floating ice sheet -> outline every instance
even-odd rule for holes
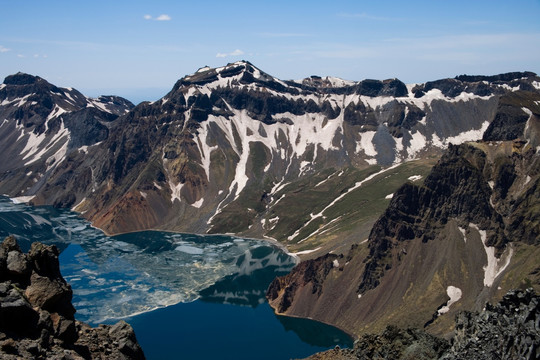
[[[217,235],[208,236],[150,231],[125,234],[113,237],[108,237],[72,212],[45,207],[34,208],[23,204],[14,204],[7,198],[0,196],[0,236],[15,235],[24,250],[28,249],[31,242],[36,241],[56,245],[61,252],[60,259],[62,274],[71,285],[74,293],[73,302],[77,312],[76,317],[80,320],[94,324],[108,320],[126,317],[182,302],[189,302],[198,298],[201,291],[232,275],[249,275],[264,268],[269,268],[279,272],[290,271],[296,260],[274,245],[264,241]],[[263,300],[265,294],[259,294]]]

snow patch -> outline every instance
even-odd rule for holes
[[[300,171],[299,176],[300,176],[306,171],[308,166],[311,165],[311,162],[307,161],[302,161],[300,165]]]
[[[520,108],[527,114],[530,116],[534,115],[533,114],[531,110],[525,107]]]
[[[321,181],[315,185],[315,188],[323,184],[329,180],[332,176],[336,174],[337,173],[334,173],[330,175],[325,179]]]
[[[261,143],[270,150],[271,156],[279,156],[283,159],[289,161],[289,167],[294,158],[301,159],[309,145],[314,147],[313,162],[317,159],[318,150],[339,150],[333,143],[334,137],[341,129],[342,121],[328,121],[323,115],[306,113],[300,116],[288,113],[284,113],[273,115],[277,122],[273,124],[265,124],[251,118],[245,110],[240,111],[229,107],[236,115],[228,119],[223,117],[210,115],[207,121],[216,124],[223,132],[225,137],[239,157],[236,167],[235,176],[229,187],[229,193],[235,194],[235,200],[247,184],[249,177],[246,173],[246,167],[249,156],[250,144],[257,142]],[[211,150],[204,150],[205,139],[208,125],[199,133],[199,149],[210,164],[208,154]],[[290,125],[277,121],[283,118],[294,119],[294,123]],[[288,139],[287,146],[284,150],[280,140],[284,134]],[[302,161],[302,171],[307,167],[307,163]],[[236,134],[239,141],[234,140]],[[259,131],[262,126],[263,132]]]
[[[321,247],[317,247],[317,248],[309,250],[308,250],[299,251],[292,254],[296,255],[303,255],[312,253],[317,251],[322,248]]]
[[[334,259],[333,262],[333,267],[335,268],[339,268],[340,265],[338,260],[336,259]]]
[[[385,195],[385,199],[392,199],[393,197],[393,193],[389,194],[386,196]]]
[[[67,88],[68,92],[65,92],[64,91],[64,95],[70,100],[68,102],[75,106],[76,105],[76,101],[71,95],[69,92],[70,91],[72,91],[72,89]]]
[[[196,208],[200,208],[202,205],[204,201],[204,198],[202,198],[192,204],[190,205]]]
[[[17,204],[27,203],[31,201],[35,196],[33,195],[31,196],[22,196],[11,198],[10,199],[12,203]]]
[[[206,67],[202,67],[197,70],[196,73],[201,73],[207,71],[211,69],[209,66],[204,66]]]
[[[364,104],[369,106],[374,110],[381,107],[394,100],[394,98],[389,96],[380,96],[372,97],[361,95],[360,99]]]
[[[201,154],[201,158],[202,166],[207,176],[207,180],[210,181],[209,177],[210,169],[210,159],[212,151],[216,150],[218,147],[217,145],[212,147],[207,145],[208,134],[209,130],[209,123],[205,123],[206,126],[201,126],[198,130],[198,140],[196,143],[199,148],[199,153]]]
[[[176,186],[170,179],[169,182],[169,186],[171,190],[171,203],[175,203],[174,202],[176,198],[180,203],[181,201],[181,190],[184,185],[183,183],[178,183]]]
[[[81,201],[74,206],[72,207],[71,211],[77,211],[77,208],[81,206],[85,201],[86,203],[87,198],[85,196]]]
[[[326,76],[325,79],[326,80],[330,83],[332,87],[342,87],[355,85],[356,83],[355,81],[351,81],[342,79],[337,77]]]
[[[377,160],[374,158],[370,159],[365,159],[366,162],[370,165],[375,165],[377,164]]]
[[[487,260],[487,265],[483,267],[484,271],[484,286],[488,287],[492,286],[494,281],[506,268],[510,263],[511,258],[513,254],[513,250],[511,247],[498,259],[495,255],[495,247],[491,247],[486,245],[487,239],[487,231],[479,229],[478,225],[470,223],[470,226],[476,229],[480,235],[484,248],[486,252]]]
[[[416,133],[411,134],[412,139],[410,141],[410,145],[407,149],[408,156],[408,160],[414,160],[416,156],[417,153],[426,147],[427,141],[426,137],[419,131],[414,132]]]
[[[42,158],[42,156],[58,143],[63,140],[64,142],[61,148],[47,160],[48,163],[53,161],[57,162],[64,157],[67,151],[67,146],[69,142],[70,136],[69,130],[64,125],[63,121],[61,121],[59,130],[50,140],[47,144],[43,144],[47,138],[46,132],[37,135],[33,132],[25,133],[27,134],[22,133],[21,136],[28,135],[27,143],[21,153],[24,154],[23,160],[27,160],[24,165],[27,166]]]
[[[265,230],[273,230],[277,224],[279,220],[279,218],[277,215],[276,217],[268,219],[269,220],[264,220],[263,227],[266,227],[267,222],[270,226],[270,228]]]
[[[466,243],[466,229],[459,227],[458,228],[461,233],[462,233],[464,242]]]
[[[408,180],[411,181],[417,181],[421,179],[422,179],[422,175],[415,175],[408,177]]]
[[[455,136],[446,138],[441,140],[436,134],[433,134],[432,141],[432,145],[442,148],[446,148],[450,142],[451,143],[457,145],[466,142],[471,141],[475,141],[481,139],[484,133],[488,128],[490,123],[488,121],[484,121],[479,129],[472,129],[461,133]]]
[[[445,306],[444,306],[438,310],[438,315],[441,315],[448,312],[450,310],[450,306],[454,303],[460,300],[462,296],[462,290],[459,288],[452,286],[448,286],[446,291],[448,296],[450,297],[450,299]]]
[[[361,141],[357,142],[356,152],[359,153],[362,149],[367,157],[368,156],[373,157],[377,155],[377,151],[376,151],[372,141],[373,141],[373,138],[376,133],[376,131],[366,131],[368,132],[360,133],[360,137]]]

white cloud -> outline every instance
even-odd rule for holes
[[[12,49],[6,48],[5,47],[0,45],[0,53],[2,53],[10,51]]]
[[[230,56],[239,56],[244,54],[244,51],[240,50],[241,49],[237,49],[229,53],[218,53],[217,52],[216,57],[220,58],[224,58]]]
[[[21,58],[25,58],[26,56],[21,54],[17,54],[17,57]]]
[[[163,14],[159,16],[155,19],[158,21],[170,21],[171,19],[171,17],[170,16],[166,14]]]
[[[144,15],[144,17],[145,20],[163,21],[169,21],[173,19],[170,16],[166,14],[162,14],[156,17],[152,17],[151,15],[148,14]]]

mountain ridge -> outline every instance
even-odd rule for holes
[[[171,91],[158,101],[142,103],[130,110],[96,105],[95,101],[78,110],[75,118],[71,112],[44,113],[34,125],[7,110],[23,102],[22,97],[7,94],[13,83],[31,81],[21,73],[0,86],[0,103],[4,104],[2,130],[12,168],[1,170],[0,191],[13,197],[33,198],[33,203],[74,208],[107,233],[154,229],[194,232],[229,232],[262,238],[269,236],[299,249],[306,246],[314,249],[321,239],[310,238],[311,246],[296,234],[309,234],[309,225],[333,226],[341,222],[324,214],[304,228],[309,208],[299,209],[300,213],[283,224],[285,213],[276,213],[280,203],[295,193],[291,185],[303,179],[322,177],[330,168],[337,174],[349,168],[354,174],[344,183],[336,176],[330,176],[328,182],[351,191],[344,199],[359,192],[352,190],[361,179],[363,169],[408,164],[410,160],[436,158],[449,143],[479,139],[496,114],[500,97],[519,88],[536,89],[539,78],[532,73],[517,73],[484,78],[474,83],[453,79],[409,86],[396,79],[352,82],[314,76],[300,81],[285,81],[272,77],[245,60],[214,69],[206,67],[177,81]],[[21,166],[21,151],[29,159],[28,146],[46,128],[49,134],[43,144],[45,149],[57,150],[55,156],[37,161],[43,151],[31,150],[35,166]],[[338,192],[331,200],[311,195],[314,207],[328,212],[333,200],[341,196]],[[93,134],[86,140],[77,133],[76,127]],[[61,144],[68,136],[71,141],[71,149]],[[73,100],[85,100],[73,91]],[[29,169],[35,177],[28,183]]]

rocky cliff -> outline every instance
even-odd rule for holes
[[[486,304],[485,309],[480,312],[460,312],[455,319],[455,331],[450,341],[435,337],[420,330],[412,328],[404,330],[389,325],[382,333],[375,335],[371,334],[365,335],[356,342],[353,349],[336,349],[314,355],[308,358],[312,360],[361,359],[442,359],[446,360],[463,359],[538,359],[540,355],[540,330],[538,326],[540,319],[540,298],[531,288],[524,291],[512,291],[506,294],[497,305]]]
[[[89,99],[72,89],[59,89],[41,79],[23,74],[9,76],[0,87],[0,134],[4,139],[0,153],[6,158],[0,171],[0,191],[12,197],[22,196],[36,204],[52,204],[77,210],[99,227],[110,233],[153,228],[194,232],[234,233],[257,237],[272,237],[299,250],[319,247],[336,238],[367,231],[388,202],[385,198],[410,176],[425,174],[448,144],[479,139],[494,119],[504,95],[516,92],[538,93],[540,79],[534,73],[515,73],[489,77],[461,77],[408,86],[396,79],[352,81],[316,76],[297,81],[284,81],[267,74],[245,60],[217,68],[203,68],[177,81],[171,91],[158,101],[142,103],[133,108],[118,98]],[[364,179],[389,167],[399,178],[384,184],[385,192]],[[371,209],[362,215],[353,204],[359,202]]]
[[[527,121],[514,120],[503,122],[511,127],[520,122],[521,135],[511,141],[489,138],[494,135],[485,134],[485,141],[467,143],[457,146],[451,145],[421,184],[408,182],[395,192],[387,208],[375,223],[367,240],[360,239],[342,255],[329,255],[308,261],[296,267],[289,275],[275,280],[267,292],[270,302],[279,313],[309,317],[336,325],[356,334],[383,329],[388,325],[426,327],[429,332],[442,335],[450,333],[453,325],[452,318],[458,310],[478,310],[486,301],[499,299],[509,289],[528,286],[540,288],[540,275],[538,266],[540,230],[540,193],[538,189],[540,180],[540,150],[537,146],[539,118],[540,111],[537,100],[531,101],[526,93],[519,99],[523,108],[519,114],[528,114]],[[508,111],[505,104],[500,104],[496,117]]]
[[[34,242],[28,254],[22,253],[14,237],[7,237],[0,246],[0,358],[6,359],[145,359],[144,355],[137,341],[132,328],[126,323],[121,321],[115,325],[103,325],[93,328],[74,319],[75,310],[71,304],[72,290],[59,273],[58,250],[53,246],[48,246]]]

